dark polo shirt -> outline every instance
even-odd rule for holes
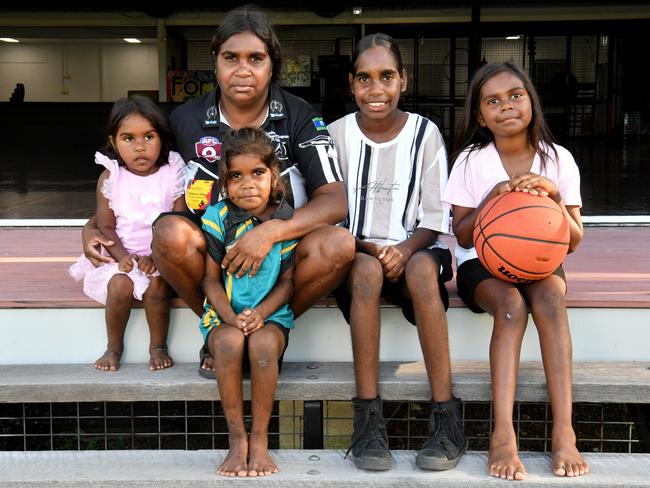
[[[307,102],[271,84],[270,89],[270,99],[267,118],[261,127],[270,138],[281,164],[281,173],[285,186],[287,202],[296,209],[304,206],[316,189],[323,185],[342,180],[335,149],[332,140],[322,119]],[[194,212],[202,213],[208,205],[217,203],[220,199],[216,185],[222,142],[230,129],[221,119],[218,100],[220,93],[218,89],[188,101],[171,113],[171,126],[181,155],[188,164],[188,173],[186,181],[186,200],[189,208]]]

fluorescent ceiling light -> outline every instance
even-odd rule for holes
[[[124,38],[122,39],[128,43],[141,43],[141,41],[139,39],[135,38]]]
[[[0,38],[0,41],[11,43],[19,43],[20,41],[16,39],[12,38]]]
[[[509,40],[518,40],[523,36],[519,35],[513,35],[511,36],[507,36],[506,39]]]

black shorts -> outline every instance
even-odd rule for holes
[[[274,326],[280,330],[284,337],[284,348],[278,360],[278,372],[281,373],[284,354],[288,346],[290,329],[274,321],[267,321],[264,326]],[[250,360],[248,352],[248,338],[246,338],[244,343],[243,366],[243,371],[244,377],[249,378],[250,376]],[[215,327],[209,332],[204,344],[209,351],[208,340],[211,333],[219,327]]]
[[[464,262],[458,267],[456,280],[458,293],[460,297],[472,312],[477,313],[482,313],[485,311],[477,305],[473,300],[473,296],[477,286],[483,281],[487,279],[498,279],[487,270],[482,264],[478,258],[474,258]],[[552,274],[560,277],[566,284],[566,277],[561,264]],[[514,284],[512,285],[518,287],[526,286],[526,284]]]
[[[390,303],[401,308],[403,315],[411,324],[415,325],[415,317],[412,300],[405,292],[406,285],[403,276],[398,282],[394,283],[385,278],[382,288],[381,297]],[[448,249],[440,248],[429,248],[417,252],[427,252],[440,265],[440,272],[438,276],[438,286],[441,300],[446,311],[449,306],[449,299],[448,292],[444,283],[448,281],[453,277],[453,273],[451,263],[451,254]],[[338,306],[349,325],[350,320],[350,312],[352,297],[345,283],[343,283],[333,292]]]
[[[163,212],[157,216],[152,224],[152,228],[155,227],[156,223],[162,218],[170,215],[183,217],[189,220],[193,223],[201,230],[202,225],[201,214],[194,213],[188,210],[184,211],[177,211]]]

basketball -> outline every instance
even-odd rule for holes
[[[500,194],[489,201],[483,208],[477,217],[473,234],[474,245],[481,263],[497,278],[514,283],[527,283],[547,277],[561,264],[568,250],[570,236],[568,223],[560,207],[551,198],[514,191]]]

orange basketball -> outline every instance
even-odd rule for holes
[[[497,278],[514,283],[526,283],[547,277],[560,265],[567,254],[570,236],[568,223],[560,207],[551,198],[520,192],[507,192],[496,196],[485,205],[477,217],[473,234],[474,245],[481,263]]]

